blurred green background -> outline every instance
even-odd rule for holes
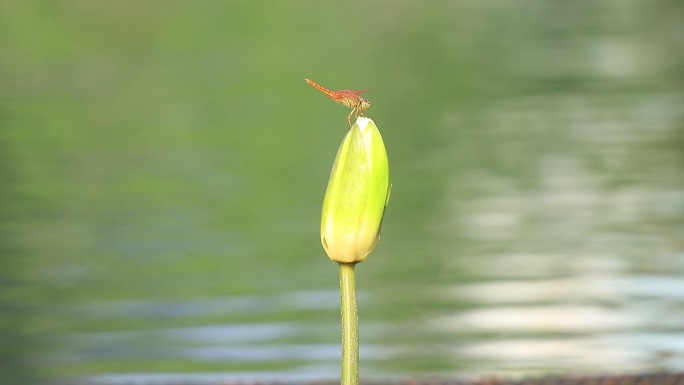
[[[684,3],[675,0],[363,1],[10,1],[0,1],[0,370],[6,383],[89,376],[114,381],[175,378],[336,378],[339,370],[339,302],[337,268],[325,255],[318,239],[320,207],[334,156],[347,127],[347,110],[305,84],[308,77],[331,89],[368,89],[369,114],[382,130],[389,155],[393,189],[380,244],[368,261],[358,266],[362,377],[609,372],[684,370]]]

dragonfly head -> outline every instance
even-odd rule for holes
[[[364,111],[370,108],[371,104],[368,100],[364,99],[362,99],[361,104],[359,108],[360,111]]]

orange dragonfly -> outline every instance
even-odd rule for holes
[[[360,94],[368,90],[343,90],[333,91],[326,88],[309,79],[305,79],[306,82],[318,90],[326,94],[331,99],[348,107],[353,108],[347,118],[351,128],[351,116],[359,117],[359,115],[364,116],[364,111],[370,108],[371,104],[369,101],[361,97]]]

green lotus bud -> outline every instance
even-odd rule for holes
[[[383,215],[389,199],[390,188],[388,159],[381,135],[373,120],[363,116],[358,118],[345,137],[338,151],[331,173],[323,204],[321,228],[321,240],[324,248],[330,259],[340,263],[352,263],[364,261],[378,242]]]

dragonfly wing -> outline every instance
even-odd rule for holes
[[[368,90],[337,90],[339,91],[334,91],[330,96],[331,98],[336,100],[345,99],[355,99],[359,98],[359,94],[360,94],[367,91]]]
[[[367,90],[363,89],[365,90],[340,90],[335,92],[342,92],[346,94],[358,95],[362,93],[367,92]]]

